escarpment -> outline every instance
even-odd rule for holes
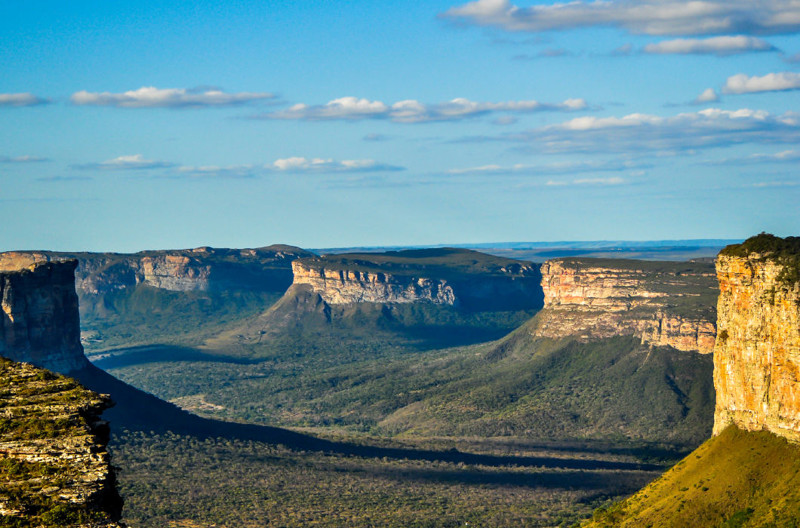
[[[26,362],[58,372],[67,373],[81,369],[88,364],[80,340],[78,301],[74,284],[74,272],[77,264],[75,260],[59,262],[33,262],[23,259],[15,260],[7,259],[0,264],[0,355],[18,361]]]
[[[537,308],[541,306],[538,269],[532,264],[491,256],[468,250],[443,248],[426,250],[411,250],[378,254],[350,254],[298,259],[292,263],[293,285],[306,285],[325,302],[332,305],[360,303],[428,303],[477,310],[511,310]]]
[[[532,331],[535,336],[552,338],[573,337],[583,340],[600,339],[623,335],[632,335],[641,339],[642,343],[658,346],[670,346],[679,350],[712,353],[716,333],[715,328],[714,299],[717,292],[712,264],[700,262],[680,263],[601,259],[569,259],[548,261],[542,265],[542,287],[544,291],[544,306]]]
[[[717,260],[717,271],[720,288],[718,307],[718,336],[714,353],[714,379],[717,396],[714,433],[718,434],[732,423],[748,431],[767,430],[795,441],[800,441],[800,237],[779,238],[762,234],[736,246],[730,246],[721,252]]]
[[[457,303],[453,288],[446,280],[414,277],[400,277],[385,273],[353,270],[337,270],[320,267],[314,268],[310,263],[297,261],[292,263],[293,277],[293,285],[306,284],[328,304],[343,304],[367,302],[377,303],[381,302],[394,303],[429,302],[436,304],[453,305]]]
[[[114,295],[120,292],[131,292],[139,285],[171,292],[198,292],[242,290],[283,293],[292,281],[291,262],[297,258],[312,256],[310,252],[291,246],[275,245],[262,248],[248,249],[231,249],[204,247],[182,250],[146,251],[133,254],[105,253],[74,253],[41,251],[0,253],[0,268],[6,266],[75,259],[79,261],[76,271],[75,286],[81,302],[81,312],[83,316],[101,314]]]
[[[99,419],[100,413],[111,404],[108,398],[85,389],[73,380],[33,366],[0,358],[0,496],[0,522],[5,526],[31,527],[76,526],[91,528],[123,526],[116,522],[120,517],[122,501],[116,489],[116,480],[107,449],[109,431],[107,423]]]

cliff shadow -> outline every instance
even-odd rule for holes
[[[103,370],[126,367],[149,363],[172,362],[190,362],[227,363],[245,365],[258,363],[260,361],[240,357],[222,354],[212,354],[194,348],[168,345],[149,345],[108,350],[100,357],[91,361],[93,365]]]
[[[203,418],[184,411],[172,404],[122,382],[91,364],[86,368],[70,374],[93,391],[110,395],[116,405],[104,413],[103,418],[110,421],[112,430],[123,429],[161,434],[169,432],[193,436],[201,439],[212,438],[262,442],[275,445],[280,444],[290,449],[320,452],[328,454],[356,456],[364,458],[384,458],[447,462],[496,467],[519,466],[581,471],[662,471],[666,466],[658,464],[622,462],[582,458],[473,454],[452,449],[444,451],[393,447],[383,447],[327,440],[277,427],[229,422]]]

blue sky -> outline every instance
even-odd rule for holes
[[[252,247],[282,242],[307,247],[610,239],[743,238],[764,230],[783,236],[800,234],[800,6],[790,0],[680,2],[669,0],[552,3],[498,0],[403,2],[205,2],[18,2],[0,1],[0,249],[131,250],[200,246]]]

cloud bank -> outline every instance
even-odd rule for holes
[[[740,94],[781,91],[796,90],[800,89],[800,73],[788,72],[783,72],[779,73],[770,73],[763,76],[749,76],[745,74],[739,74],[729,77],[723,87],[722,92],[730,94]]]
[[[104,162],[83,164],[73,166],[73,168],[84,170],[119,171],[136,170],[148,170],[174,167],[174,164],[169,162],[156,160],[147,160],[140,154],[133,155],[121,156]]]
[[[705,39],[677,39],[648,44],[643,49],[643,53],[656,54],[708,54],[723,56],[753,52],[778,51],[775,47],[763,40],[753,37],[740,35],[738,36],[722,36]]]
[[[331,159],[296,157],[277,159],[272,165],[267,165],[266,168],[276,172],[299,173],[348,173],[371,172],[387,172],[402,171],[406,169],[403,167],[380,163],[370,159],[354,160],[344,160],[338,161]]]
[[[48,100],[37,96],[31,93],[0,93],[0,107],[18,107],[35,106],[49,103]]]
[[[534,32],[593,27],[615,27],[634,34],[659,35],[715,35],[728,34],[761,35],[788,34],[800,31],[800,3],[794,0],[704,0],[696,1],[674,0],[635,0],[577,1],[527,7],[519,7],[506,0],[476,0],[448,10],[440,16],[460,23],[499,28],[515,32]]]
[[[800,143],[800,114],[789,112],[779,115],[773,115],[765,111],[746,109],[731,111],[712,108],[700,111],[665,117],[645,114],[632,114],[621,117],[580,117],[558,124],[530,130],[522,133],[494,137],[472,138],[481,141],[511,141],[524,143],[529,149],[546,152],[589,152],[593,153],[618,152],[639,155],[643,152],[658,155],[743,144],[789,144]]]
[[[561,103],[543,103],[533,100],[498,102],[475,102],[460,97],[445,103],[425,104],[415,100],[403,100],[390,105],[382,102],[353,97],[343,97],[329,102],[323,105],[315,105],[297,104],[285,110],[261,115],[254,117],[268,119],[303,120],[313,121],[318,120],[344,120],[385,119],[400,123],[418,123],[438,121],[454,121],[494,113],[525,113],[547,111],[573,111],[587,109],[587,103],[582,99],[568,99]]]
[[[516,164],[511,166],[491,165],[453,169],[448,170],[447,174],[458,175],[466,175],[521,174],[540,175],[571,174],[589,172],[623,171],[633,169],[638,169],[651,166],[625,160],[627,161],[594,161],[564,162],[539,165]]]
[[[18,163],[33,163],[50,161],[50,159],[45,157],[33,156],[28,155],[12,157],[8,156],[4,156],[0,155],[0,163],[7,163],[11,164]]]
[[[219,90],[195,91],[184,89],[161,89],[153,87],[143,87],[139,89],[120,93],[79,91],[73,94],[70,99],[73,104],[84,106],[106,106],[122,108],[188,108],[221,107],[242,105],[259,100],[275,98],[273,94],[248,92],[234,93],[226,93]]]

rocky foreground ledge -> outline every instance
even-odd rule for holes
[[[108,440],[108,424],[99,419],[100,413],[110,405],[109,399],[81,387],[76,381],[33,366],[0,358],[0,526],[29,527],[122,527],[117,521],[120,517],[122,501],[116,490],[115,477],[106,447]]]

